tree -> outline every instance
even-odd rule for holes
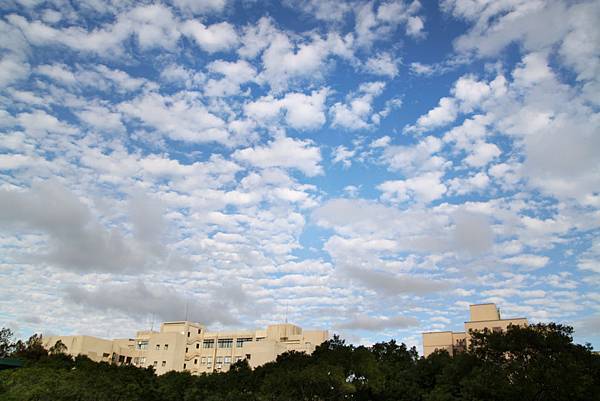
[[[48,351],[49,354],[52,355],[64,354],[67,352],[67,348],[65,344],[60,340],[58,340]]]
[[[48,356],[48,351],[42,346],[42,334],[34,334],[24,343],[20,340],[16,342],[14,356],[25,359],[29,361],[37,361]]]
[[[0,331],[0,358],[5,358],[11,356],[14,350],[13,337],[13,331],[8,328],[3,327]]]

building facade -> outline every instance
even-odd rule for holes
[[[445,350],[451,355],[457,352],[461,352],[467,349],[470,343],[470,331],[475,331],[487,329],[494,331],[505,331],[509,325],[516,325],[525,326],[529,323],[526,318],[519,318],[501,319],[500,311],[493,302],[485,304],[480,304],[470,305],[470,320],[464,323],[464,331],[460,332],[447,331],[435,332],[427,332],[423,333],[423,354],[425,357],[437,350]]]
[[[209,332],[200,324],[187,321],[161,323],[160,331],[138,331],[134,339],[120,339],[108,340],[90,336],[55,336],[44,338],[43,343],[47,350],[60,340],[67,347],[67,353],[74,356],[85,355],[97,362],[103,361],[118,364],[129,364],[141,367],[153,366],[158,375],[170,371],[188,371],[195,374],[227,371],[232,363],[246,359],[252,368],[275,360],[277,356],[287,351],[296,351],[311,354],[316,347],[328,339],[329,335],[327,331],[309,331],[288,323],[271,325],[263,330],[251,331]]]

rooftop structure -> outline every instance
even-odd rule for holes
[[[277,356],[287,351],[294,351],[312,353],[317,346],[327,340],[329,336],[327,331],[309,331],[289,323],[270,325],[265,330],[220,332],[208,332],[202,324],[188,321],[163,322],[159,331],[138,331],[135,338],[108,340],[85,335],[48,337],[43,340],[44,347],[50,348],[59,340],[66,346],[68,354],[75,356],[80,354],[98,362],[103,361],[119,364],[129,364],[141,367],[153,366],[158,375],[172,370],[177,371],[187,370],[195,374],[227,371],[232,363],[245,359],[252,368],[275,360]]]
[[[427,332],[423,333],[423,354],[425,357],[437,350],[445,350],[451,355],[457,352],[463,351],[469,346],[471,337],[469,332],[487,329],[497,331],[505,331],[509,325],[516,325],[525,326],[529,323],[526,318],[519,318],[501,319],[500,310],[492,303],[470,305],[470,320],[464,323],[464,332],[445,331],[437,332]]]

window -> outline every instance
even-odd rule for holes
[[[165,344],[164,346],[164,350],[168,350],[168,344]]]
[[[196,357],[194,360],[194,364],[197,365],[198,364],[198,360]]]
[[[492,330],[495,333],[501,332],[502,330],[502,328],[500,327],[493,327]]]
[[[190,333],[188,330],[187,335],[187,337],[190,337]]]
[[[199,345],[201,344],[197,343],[196,344],[196,349],[199,349]],[[206,347],[205,347],[203,348],[208,348]]]
[[[251,358],[251,354],[246,354],[245,357],[246,355],[246,360],[250,360]]]
[[[243,344],[246,342],[252,342],[252,338],[237,338],[236,341],[236,347],[241,348],[239,347],[243,347]]]
[[[160,350],[160,346],[158,343],[156,346],[156,350]]]
[[[161,366],[164,367],[166,366],[166,361],[162,361]]]
[[[205,365],[206,363],[206,359],[207,359],[206,357],[202,357],[201,360],[201,364]]]
[[[212,357],[208,356],[210,357],[207,357],[207,364],[210,365],[212,364]]]
[[[109,353],[103,353],[103,358],[107,358],[111,355]]]
[[[209,339],[211,340],[204,340],[203,343],[203,348],[214,348],[214,339]]]
[[[242,360],[242,357],[240,356],[236,356],[235,358],[235,362],[238,362]]]
[[[197,332],[199,334],[201,334],[201,329],[199,328]]]
[[[186,369],[186,363],[183,364],[183,369]]]
[[[222,357],[218,356],[220,357],[216,357],[216,359],[215,363],[217,367],[220,367],[222,364]]]
[[[225,356],[224,359],[224,364],[230,364],[231,362],[231,357],[227,356]]]
[[[148,345],[148,341],[138,341],[136,344],[136,349],[140,350],[144,350],[147,349]]]
[[[257,342],[265,340],[265,337],[257,337],[256,340]]]
[[[218,348],[232,348],[233,344],[233,339],[219,339],[218,342]]]
[[[186,347],[185,352],[186,353],[188,353],[188,347]]]
[[[154,365],[156,367],[158,363],[158,361],[154,361],[153,363],[153,367]]]

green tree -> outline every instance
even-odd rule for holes
[[[13,332],[8,328],[3,327],[0,331],[0,358],[5,358],[11,356],[14,350],[13,337]]]

